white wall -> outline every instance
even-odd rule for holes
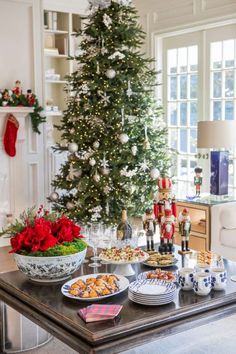
[[[236,0],[145,0],[147,1],[139,0],[133,0],[133,2],[137,8],[140,16],[140,21],[144,29],[147,33],[146,48],[145,48],[148,54],[154,55],[153,36],[154,33],[163,33],[186,28],[201,24],[219,21],[236,17]]]

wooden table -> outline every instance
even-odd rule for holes
[[[20,271],[14,271],[0,275],[0,300],[11,306],[53,335],[80,353],[118,353],[143,344],[149,343],[162,337],[176,333],[232,314],[236,311],[236,283],[229,280],[226,291],[219,292],[213,291],[206,297],[197,296],[192,292],[179,291],[176,302],[167,305],[154,307],[144,306],[133,303],[127,297],[127,291],[102,302],[107,303],[114,303],[123,305],[120,317],[113,321],[108,321],[85,324],[77,314],[78,309],[88,305],[88,303],[69,299],[63,296],[60,291],[61,285],[40,285],[30,282]],[[236,263],[224,261],[229,274],[236,274]],[[91,273],[91,269],[86,263],[74,276]],[[99,272],[111,272],[114,266],[104,265],[99,268]],[[136,273],[150,269],[142,265],[135,265]],[[130,280],[136,279],[134,275]]]

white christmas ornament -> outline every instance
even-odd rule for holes
[[[69,210],[71,210],[75,208],[75,207],[74,203],[70,202],[67,202],[66,204],[66,208]]]
[[[132,155],[135,156],[136,156],[137,152],[137,150],[138,150],[136,145],[133,145],[131,148]]]
[[[157,168],[153,168],[150,172],[150,175],[152,179],[157,179],[159,176],[159,170]]]
[[[70,143],[68,146],[68,150],[72,153],[74,153],[78,151],[78,145],[75,143]]]
[[[101,97],[101,102],[104,103],[105,106],[109,105],[107,104],[110,103],[110,96],[107,96],[106,91],[104,94],[102,91],[98,91],[98,93]]]
[[[59,198],[59,194],[56,192],[52,192],[49,197],[51,201],[57,201]]]
[[[93,144],[93,148],[96,149],[98,149],[100,145],[99,141],[95,141]]]
[[[122,6],[129,6],[131,2],[131,0],[112,0]]]
[[[102,174],[105,176],[109,175],[110,171],[110,169],[108,168],[103,168],[102,170]]]
[[[127,143],[129,140],[129,138],[127,134],[123,133],[119,136],[120,143],[121,142],[123,144]]]
[[[115,78],[116,74],[116,71],[113,69],[108,69],[105,73],[106,77],[110,79],[111,79]]]
[[[118,51],[115,51],[113,54],[108,57],[108,59],[112,59],[111,60],[115,59],[119,59],[121,60],[125,58],[125,55],[122,53]]]
[[[93,177],[93,178],[95,182],[99,182],[100,180],[100,175],[96,172],[94,176]]]
[[[105,186],[103,190],[105,194],[109,194],[109,193],[111,190],[112,189],[108,186],[106,186],[106,188]]]
[[[93,158],[92,157],[89,161],[90,166],[94,166],[96,164],[96,160]]]
[[[144,160],[141,164],[140,162],[140,168],[143,172],[147,172],[145,171],[149,169],[149,168],[147,163],[145,159]]]
[[[106,14],[104,14],[103,17],[103,22],[108,29],[111,25],[112,23],[112,21],[111,17]]]

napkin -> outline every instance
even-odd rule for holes
[[[79,316],[86,322],[92,322],[113,319],[119,314],[123,306],[121,305],[110,305],[98,304],[95,304],[88,306],[85,308],[80,309],[78,312]]]

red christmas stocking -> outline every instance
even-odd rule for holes
[[[16,155],[16,146],[15,148],[17,138],[17,134],[19,126],[19,122],[17,120],[12,114],[10,114],[7,116],[6,125],[4,136],[4,145],[6,153],[10,156],[13,157]]]

